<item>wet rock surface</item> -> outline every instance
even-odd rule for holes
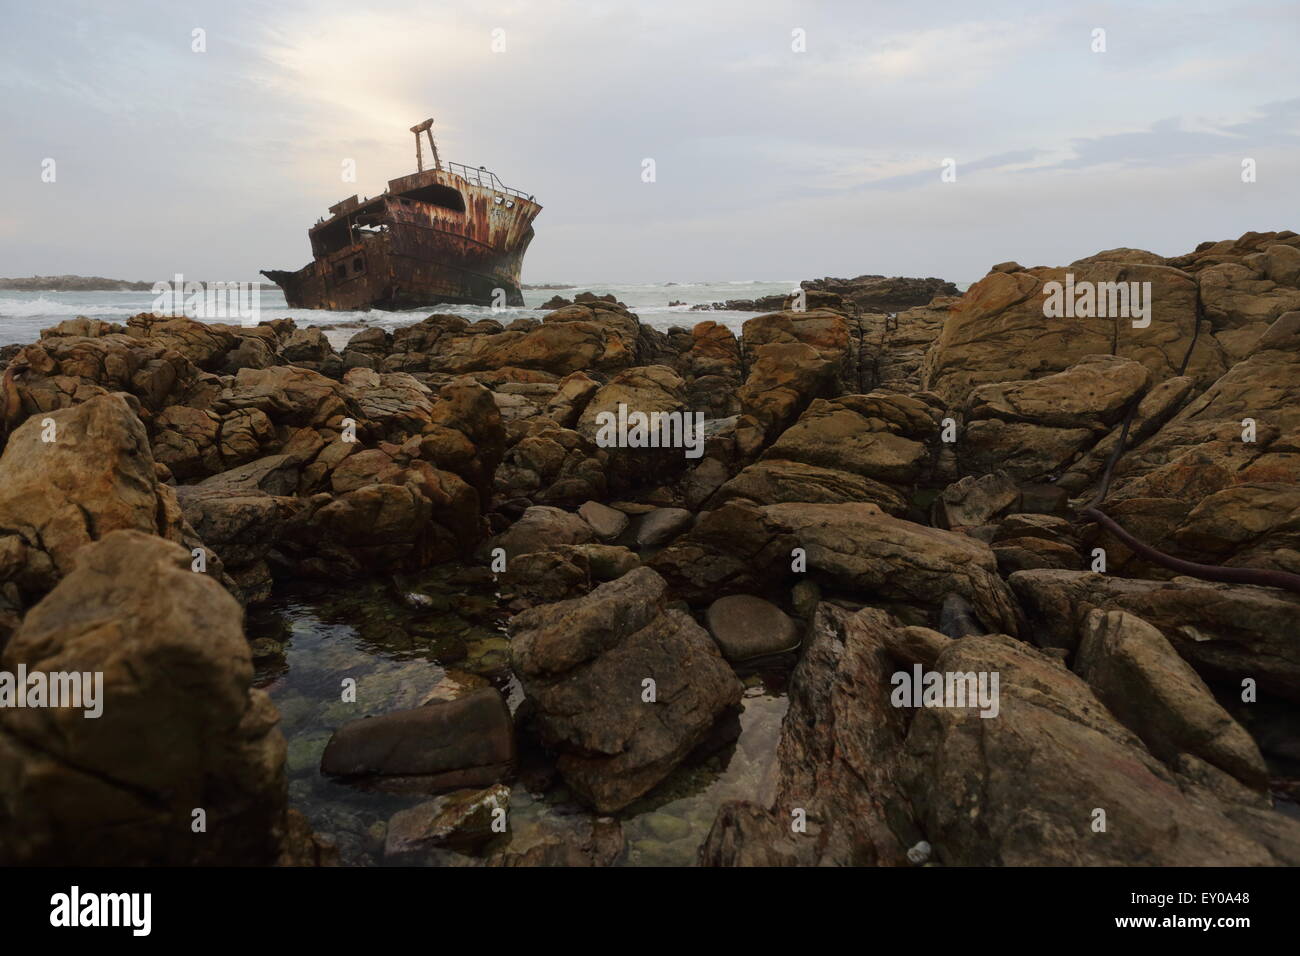
[[[73,819],[98,861],[399,865],[1264,865],[1300,863],[1300,755],[1291,744],[1300,697],[1299,493],[1300,236],[1254,232],[1171,259],[1123,247],[1050,269],[1003,262],[961,296],[940,280],[815,280],[734,331],[715,321],[658,331],[611,298],[582,294],[511,322],[436,314],[397,329],[363,328],[340,348],[321,330],[278,319],[248,328],[142,314],[119,324],[78,318],[0,356],[0,664],[103,670],[107,693],[101,723],[54,710],[0,709],[0,851],[21,862],[59,862],[73,851],[59,819]],[[1151,282],[1152,318],[1050,315],[1044,302],[1068,273],[1075,283]],[[227,837],[193,842],[181,806],[205,806]],[[640,437],[601,427],[623,409],[648,416]],[[946,679],[937,703],[922,692],[927,671]],[[180,697],[163,685],[178,671],[194,693]],[[703,422],[689,448],[681,423]]]
[[[543,743],[560,751],[556,767],[572,788],[601,813],[621,809],[663,779],[699,742],[725,709],[738,704],[742,686],[720,656],[709,635],[684,612],[667,607],[667,584],[649,568],[640,568],[593,590],[587,597],[528,610],[512,621],[511,654],[515,670],[534,705]]]

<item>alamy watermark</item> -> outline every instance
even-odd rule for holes
[[[183,315],[199,319],[238,319],[241,325],[248,327],[256,326],[260,318],[261,283],[249,282],[211,282],[186,281],[178,272],[171,282],[155,282],[151,291],[155,297],[152,308],[155,313],[165,315]]]
[[[1131,318],[1133,328],[1147,328],[1151,321],[1151,282],[1093,282],[1086,280],[1075,282],[1073,273],[1066,273],[1065,282],[1050,281],[1044,284],[1043,291],[1044,296],[1043,315],[1050,318]]]
[[[103,713],[103,672],[49,672],[33,671],[29,673],[25,664],[19,664],[16,673],[0,670],[0,707],[33,708],[62,708],[83,709],[85,718],[96,719]]]
[[[50,925],[57,928],[100,927],[130,927],[133,936],[149,936],[151,931],[151,892],[105,893],[82,892],[76,884],[66,893],[56,893],[51,898]]]
[[[890,698],[892,706],[900,708],[904,707],[979,708],[981,718],[996,718],[1000,709],[998,672],[951,672],[925,671],[920,664],[915,664],[911,672],[898,670],[890,677],[894,688]]]
[[[628,411],[626,403],[618,403],[617,412],[603,411],[596,414],[597,432],[594,440],[600,448],[683,448],[687,459],[701,458],[704,448],[704,412],[663,412]]]

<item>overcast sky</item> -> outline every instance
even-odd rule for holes
[[[260,268],[298,269],[310,259],[305,229],[341,197],[381,193],[387,179],[415,170],[410,126],[431,115],[442,158],[485,166],[544,205],[524,268],[525,282],[644,282],[806,278],[871,272],[975,280],[993,263],[1062,264],[1105,248],[1133,245],[1171,256],[1249,230],[1300,229],[1300,4],[1289,2],[813,2],[654,0],[643,2],[419,2],[383,4],[312,2],[0,2],[0,275],[81,273],[151,281],[178,273],[207,280],[252,278]],[[1242,159],[1256,160],[1257,182],[1242,183]],[[357,183],[342,182],[343,160],[356,160]],[[956,182],[941,182],[942,162],[955,159]],[[206,53],[192,52],[194,29],[206,31]],[[641,181],[645,158],[656,161],[656,182]],[[56,182],[41,180],[45,159],[55,159]],[[1097,28],[1105,30],[1105,53],[1092,52]]]

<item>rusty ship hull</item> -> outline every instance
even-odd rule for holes
[[[403,310],[442,303],[523,306],[520,282],[523,257],[533,237],[532,221],[542,209],[531,197],[501,184],[491,172],[454,163],[391,180],[385,193],[367,200],[353,196],[329,208],[330,215],[308,230],[314,261],[297,271],[265,270],[261,273],[283,290],[288,307],[345,311],[370,309]]]

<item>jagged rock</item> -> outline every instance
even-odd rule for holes
[[[1159,508],[1165,516],[1157,523],[1150,523],[1141,537],[1155,547],[1200,562],[1276,568],[1300,573],[1300,534],[1297,530],[1295,485],[1300,478],[1300,455],[1296,454],[1300,425],[1300,311],[1281,316],[1263,336],[1253,354],[1237,364],[1118,464],[1107,505],[1108,515],[1119,502],[1148,514]],[[1246,435],[1252,422],[1254,435]]]
[[[851,335],[849,320],[842,313],[821,309],[811,309],[804,311],[783,311],[746,320],[742,328],[742,345],[747,356],[759,356],[761,347],[770,344],[805,344],[815,349],[820,357],[834,366],[838,378],[837,391],[858,381],[857,346],[855,337]]]
[[[792,552],[799,542],[794,536],[784,531],[759,508],[748,502],[733,501],[703,515],[691,530],[674,541],[650,560],[649,565],[668,580],[674,592],[694,604],[704,603],[726,594],[770,591],[782,585],[789,575]]]
[[[246,493],[190,486],[177,488],[177,496],[183,515],[205,546],[216,550],[227,572],[241,585],[243,602],[247,604],[263,602],[270,597],[270,571],[265,560],[286,534],[288,523],[305,509],[306,502],[292,497],[278,497],[262,493]]]
[[[805,290],[835,293],[860,310],[867,311],[894,312],[926,304],[936,297],[956,295],[958,290],[953,283],[938,278],[888,277],[877,275],[864,275],[849,279],[828,277],[800,282]]]
[[[133,407],[134,400],[120,394],[99,394],[78,405],[27,419],[9,438],[0,461],[0,582],[16,590],[9,597],[19,609],[46,594],[73,566],[76,554],[83,546],[116,530],[137,530],[178,542],[185,539],[184,521],[169,489],[159,483],[145,430]]]
[[[694,325],[689,339],[676,361],[676,366],[685,381],[687,403],[692,409],[704,411],[708,418],[724,418],[739,413],[740,405],[735,393],[743,379],[740,345],[729,328],[711,321],[705,321]]]
[[[548,421],[539,420],[530,424],[524,436],[506,452],[502,463],[495,473],[496,491],[501,498],[528,497],[545,504],[575,506],[587,500],[603,497],[607,489],[605,469],[608,454],[576,431],[560,427]]]
[[[929,628],[917,626],[910,626],[888,630],[884,636],[884,643],[891,656],[901,662],[908,664],[920,664],[926,668],[932,668],[939,656],[952,640],[947,634]]]
[[[596,535],[591,526],[579,516],[555,507],[543,506],[532,506],[527,509],[519,520],[503,533],[490,541],[485,547],[505,549],[508,559],[533,552],[553,550],[556,545],[590,543],[596,541]]]
[[[904,711],[890,706],[890,674],[895,668],[884,643],[891,626],[887,615],[873,608],[854,614],[825,603],[818,605],[805,648],[790,680],[790,704],[778,746],[779,774],[775,801],[770,807],[744,802],[723,803],[699,854],[702,866],[794,865],[904,865],[906,850],[923,835],[910,824],[905,798],[894,779],[906,729]],[[801,810],[807,832],[793,832],[793,824]]]
[[[561,376],[577,371],[611,373],[635,364],[640,325],[636,317],[614,303],[572,305],[550,312],[542,323],[526,330],[504,331],[497,322],[478,331],[456,316],[436,315],[394,334],[393,351],[384,364],[393,371],[435,371],[459,373],[508,368],[533,369]]]
[[[275,707],[263,691],[251,689],[253,671],[237,602],[208,575],[193,572],[188,549],[137,530],[116,530],[77,551],[75,568],[29,613],[0,656],[0,671],[103,673],[98,699],[103,711],[95,720],[72,708],[0,708],[0,861],[8,865],[264,865],[276,861],[285,823],[285,747]],[[206,829],[196,834],[193,827],[195,807],[205,811]]]
[[[883,420],[871,416],[871,408],[854,408],[858,395],[830,401],[819,399],[812,402],[797,422],[790,426],[763,454],[765,460],[783,459],[840,470],[882,482],[906,485],[916,480],[927,457],[927,450],[923,443],[891,431]],[[927,417],[924,424],[933,425]],[[909,434],[918,434],[914,427]]]
[[[157,345],[149,345],[127,335],[116,334],[93,338],[54,337],[23,348],[9,363],[4,376],[0,401],[6,434],[31,416],[71,406],[108,392],[126,392],[138,398],[142,414],[150,415],[168,406],[203,400],[202,393],[216,390],[199,369],[179,352]]]
[[[281,347],[281,355],[287,363],[323,371],[328,367],[331,362],[338,363],[338,357],[322,330],[317,328],[296,329],[290,334]]]
[[[491,867],[603,867],[615,865],[624,855],[625,844],[621,825],[617,819],[608,817],[597,818],[587,814],[573,814],[559,817],[548,815],[534,823],[529,822],[512,829],[509,844],[501,850],[490,853],[484,864]]]
[[[507,569],[500,579],[504,591],[515,598],[514,606],[526,606],[563,600],[587,594],[591,587],[591,572],[589,560],[583,553],[557,549],[553,551],[538,551],[519,555],[509,562]]]
[[[700,508],[731,478],[727,466],[719,459],[710,457],[704,459],[684,477],[682,486],[684,503],[687,508],[693,510]]]
[[[962,470],[972,474],[981,474],[1000,469],[1016,480],[1021,481],[1050,478],[1069,466],[1094,440],[1094,433],[1090,429],[1074,428],[1057,428],[1022,422],[1007,422],[997,419],[971,421],[962,431],[957,451]]]
[[[994,383],[977,387],[969,395],[965,414],[968,421],[990,418],[1011,422],[1024,422],[1064,429],[1086,428],[1101,432],[1114,425],[1132,400],[1146,391],[1150,380],[1150,372],[1136,361],[1109,355],[1086,356],[1065,371],[1035,379]]]
[[[493,824],[510,808],[510,790],[508,786],[498,784],[483,790],[461,790],[395,813],[388,821],[384,850],[385,862],[400,864],[421,863],[432,848],[448,848],[471,853],[494,836]]]
[[[344,385],[309,369],[292,366],[277,366],[264,369],[245,368],[238,371],[229,387],[223,389],[213,408],[219,412],[240,409],[257,408],[277,424],[341,431],[343,418],[351,418],[358,421],[364,418],[350,390]]]
[[[1239,688],[1243,677],[1255,679],[1261,688],[1300,701],[1300,649],[1291,637],[1300,627],[1300,596],[1272,588],[1219,584],[1182,578],[1169,582],[1133,580],[1107,575],[1058,570],[1030,570],[1011,575],[1009,582],[1025,611],[1033,641],[1044,647],[1077,648],[1087,613],[1093,609],[1126,611],[1157,627],[1179,653],[1206,679],[1221,680]]]
[[[719,715],[740,701],[741,686],[708,635],[685,612],[668,609],[666,582],[649,568],[640,568],[601,586],[586,597],[526,610],[511,622],[511,659],[535,711],[543,743],[559,752],[557,767],[571,788],[600,812],[619,810],[659,783],[704,737]],[[654,702],[644,699],[646,678],[654,678]]]
[[[482,537],[476,492],[455,474],[438,470],[421,461],[409,471],[404,484],[384,483],[369,484],[338,496],[310,513],[299,545],[308,551],[319,549],[342,550],[359,570],[383,571],[422,566],[468,555]]]
[[[603,581],[612,580],[622,576],[640,565],[640,560],[636,553],[625,547],[602,544],[561,545],[557,550],[562,554],[580,554],[586,561],[593,579]]]
[[[808,502],[835,503],[865,501],[875,504],[888,514],[901,515],[907,510],[909,501],[901,491],[887,484],[846,471],[793,461],[775,460],[761,460],[748,466],[719,489],[718,498],[720,502],[738,498],[748,499],[761,504],[772,504],[784,502]]]
[[[942,331],[952,306],[961,299],[957,296],[941,296],[933,299],[929,304],[915,307],[894,315],[880,314],[865,314],[855,320],[861,332],[860,356],[861,388],[892,387],[911,391],[921,389],[922,369],[926,353]]]
[[[1034,513],[1014,513],[1006,515],[998,524],[993,539],[993,543],[1021,538],[1040,538],[1076,546],[1078,542],[1073,533],[1073,527],[1069,521],[1057,515]]]
[[[932,520],[939,528],[952,529],[983,525],[1015,505],[1019,498],[1019,489],[1006,472],[999,470],[977,477],[968,475],[945,488],[935,500],[932,510]]]
[[[1001,574],[1006,577],[1017,571],[1047,568],[1056,568],[1080,571],[1084,569],[1084,562],[1077,549],[1063,542],[1036,536],[1028,536],[1021,538],[1006,538],[994,541],[991,546]]]
[[[1221,375],[1225,367],[1224,354],[1212,335],[1195,336],[1197,287],[1191,275],[1162,265],[1103,261],[1060,268],[1037,268],[1015,273],[993,272],[969,288],[952,310],[941,335],[925,359],[924,386],[938,393],[951,406],[963,405],[975,387],[988,383],[1038,378],[1070,368],[1086,356],[1111,353],[1140,362],[1157,382],[1179,375],[1188,344],[1195,340],[1186,373],[1203,386]],[[1044,315],[1046,282],[1066,283],[1067,272],[1078,283],[1151,282],[1149,303],[1154,303],[1150,324],[1143,328],[1133,327],[1131,318],[1057,318]]]
[[[924,707],[916,711],[908,732],[904,785],[919,826],[933,845],[940,862],[951,865],[1227,865],[1271,865],[1279,862],[1249,828],[1238,824],[1212,795],[1173,774],[1103,707],[1083,681],[1037,651],[1002,634],[957,640],[944,650],[934,667],[941,672],[999,674],[999,713],[995,719],[985,719],[977,708]],[[1106,830],[1093,830],[1097,808],[1105,811]]]
[[[133,337],[177,352],[205,371],[219,371],[226,361],[226,355],[239,343],[239,338],[227,327],[201,322],[187,317],[158,315],[143,313],[128,318],[125,332]]]
[[[738,392],[742,412],[758,421],[769,438],[778,435],[795,420],[812,399],[833,394],[837,389],[837,372],[835,363],[827,360],[812,346],[801,343],[774,343],[756,346],[747,378]]]
[[[1207,686],[1177,653],[1158,629],[1127,612],[1092,610],[1085,620],[1074,668],[1109,710],[1142,739],[1154,755],[1169,763],[1181,753],[1191,753],[1229,773],[1259,791],[1267,786],[1268,774],[1261,753],[1249,734],[1218,703]]]
[[[804,548],[808,572],[821,581],[855,594],[864,594],[934,613],[947,592],[956,591],[972,602],[980,618],[996,629],[1017,629],[1015,603],[997,574],[995,558],[988,546],[967,536],[918,525],[891,517],[873,505],[862,503],[832,504],[787,503],[757,507],[736,501],[702,517],[696,526],[649,561],[687,601],[712,600],[726,593],[763,593],[795,576],[790,564],[794,547]]]
[[[685,404],[684,381],[670,368],[662,364],[628,369],[616,375],[593,395],[579,419],[576,430],[589,440],[600,444],[605,414],[613,416],[610,421],[627,421],[627,417],[637,412],[650,416],[655,413],[675,413],[681,417],[682,428],[665,435],[650,422],[645,427],[647,444],[637,447],[609,446],[604,449],[608,457],[606,469],[612,489],[635,487],[682,470],[689,461],[684,448],[686,420],[695,428],[694,411]],[[619,416],[620,406],[625,406],[625,415]],[[633,424],[628,423],[629,438]],[[654,446],[648,445],[653,434]]]

